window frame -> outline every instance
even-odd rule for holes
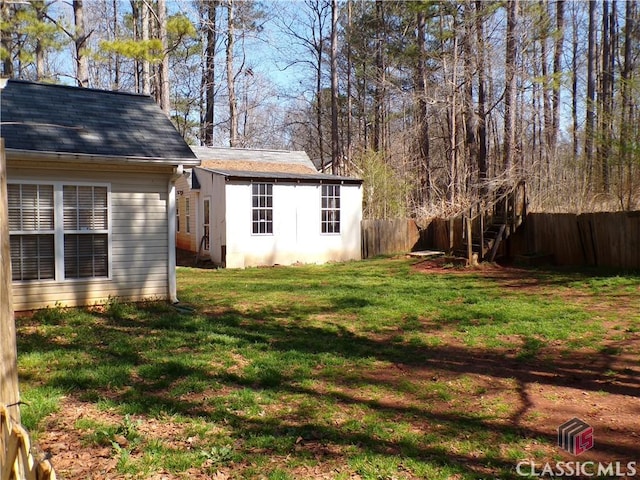
[[[55,207],[56,197],[55,183],[48,181],[41,182],[27,181],[7,181],[7,195],[10,185],[20,185],[20,196],[22,201],[22,185],[32,185],[38,187],[38,192],[41,186],[52,186],[52,211],[53,229],[41,229],[25,230],[21,228],[20,230],[11,230],[11,213],[12,209],[7,204],[8,210],[9,232],[9,242],[11,243],[12,237],[17,237],[22,238],[27,236],[36,238],[49,237],[53,238],[53,278],[41,278],[12,280],[12,283],[55,282],[58,271],[58,266],[56,260],[56,246],[55,242],[56,238],[56,211]],[[20,216],[22,221],[22,203],[21,201]],[[20,256],[21,263],[24,263],[24,257]],[[38,277],[40,273],[40,268],[38,268]],[[39,218],[39,207],[37,210]],[[38,255],[38,262],[41,257]],[[20,245],[22,249],[22,241]]]
[[[341,184],[320,184],[320,231],[321,235],[341,235]],[[330,220],[328,217],[325,221],[325,212],[329,215],[337,212],[337,219]],[[337,200],[338,206],[329,206],[330,200]],[[325,194],[325,188],[332,190],[326,194]],[[325,206],[325,200],[327,200],[327,206]],[[332,226],[330,231],[329,226]]]
[[[111,183],[101,182],[73,181],[50,181],[34,179],[18,179],[8,181],[7,184],[34,185],[53,185],[53,203],[54,225],[53,235],[54,239],[54,278],[38,280],[14,280],[13,284],[56,283],[81,283],[108,281],[112,280],[113,270],[113,253],[112,249],[113,231],[112,227],[113,217],[113,210],[111,192]],[[107,229],[76,230],[65,229],[64,220],[64,199],[63,192],[65,187],[97,187],[106,188],[106,205]],[[65,274],[65,234],[72,234],[107,235],[107,275],[96,277],[73,277],[67,278]],[[8,235],[22,235],[23,231],[10,231]]]
[[[266,182],[251,182],[251,235],[256,236],[274,236],[274,203],[273,205],[274,196],[273,191],[274,187],[274,183]],[[260,193],[261,186],[265,186],[265,193]],[[260,226],[265,225],[265,231],[262,233]],[[264,213],[266,218],[270,212],[270,219],[261,217]],[[259,215],[257,220],[254,218],[256,213]],[[254,190],[256,186],[258,190],[257,194]],[[255,205],[257,199],[258,206]],[[264,206],[262,203],[264,199]]]

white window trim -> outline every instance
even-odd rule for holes
[[[340,207],[336,208],[322,208],[322,201],[324,197],[323,192],[323,186],[326,185],[342,187],[342,185],[336,184],[321,184],[319,188],[320,200],[320,208],[319,214],[320,220],[319,224],[320,236],[342,236],[342,193],[343,189],[340,187],[340,192],[338,197],[336,197],[340,199]],[[340,219],[338,222],[339,228],[339,232],[323,232],[323,220],[322,215],[324,211],[328,211],[330,210],[337,210],[340,215]]]
[[[12,283],[18,285],[48,284],[55,283],[91,283],[108,281],[112,280],[113,270],[112,265],[113,261],[112,248],[112,219],[111,184],[98,182],[44,181],[34,179],[12,180],[8,184],[52,185],[54,190],[54,231],[41,231],[42,234],[54,234],[55,269],[55,278],[40,280],[17,280]],[[91,233],[100,234],[107,234],[108,244],[108,275],[104,277],[65,278],[64,271],[64,233],[72,234],[77,233],[90,233],[86,231],[64,230],[64,213],[63,190],[64,186],[82,186],[107,187],[107,230],[92,230]],[[33,235],[38,233],[33,231],[28,232],[14,231],[9,233],[17,235],[28,233]]]
[[[251,206],[250,215],[250,226],[251,236],[264,237],[271,237],[275,235],[275,223],[274,219],[275,215],[275,210],[274,206],[275,202],[274,196],[275,184],[271,182],[251,182],[250,185]],[[253,231],[254,222],[253,219],[253,213],[255,209],[261,210],[265,210],[270,209],[272,217],[271,224],[271,232],[257,233]],[[253,207],[253,197],[254,199],[253,186],[256,185],[271,185],[271,193],[272,207]]]

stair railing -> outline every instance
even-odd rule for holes
[[[467,260],[470,265],[473,261],[473,236],[474,222],[478,223],[480,246],[478,254],[478,262],[483,261],[485,252],[484,237],[485,227],[488,223],[492,223],[499,214],[499,209],[503,209],[500,213],[509,229],[509,236],[521,224],[526,214],[526,181],[522,179],[505,192],[500,193],[498,189],[498,196],[488,203],[483,199],[476,202],[463,214],[463,244],[466,239],[467,249]],[[497,249],[498,238],[505,234],[502,228],[490,254],[492,261],[495,256]]]

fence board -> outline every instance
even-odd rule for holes
[[[408,219],[367,219],[362,221],[362,258],[370,258],[380,255],[399,253],[411,251],[418,242],[420,238],[420,232],[414,220]]]

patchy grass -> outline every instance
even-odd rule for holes
[[[558,459],[554,428],[573,414],[596,423],[608,406],[625,412],[628,405],[620,400],[640,393],[632,380],[638,376],[640,289],[638,276],[596,276],[573,272],[519,272],[510,278],[494,277],[483,272],[423,273],[406,259],[381,259],[371,261],[316,266],[223,270],[179,269],[180,308],[152,302],[128,305],[113,298],[106,307],[83,309],[50,308],[19,319],[19,364],[24,400],[23,417],[64,478],[86,478],[90,471],[111,478],[145,478],[160,474],[168,478],[394,478],[450,479],[517,478],[514,464],[523,459],[541,462]],[[639,453],[598,433],[602,456],[615,451],[621,456]],[[574,401],[576,387],[591,399],[591,406]],[[621,299],[633,315],[622,316],[614,299]],[[637,416],[631,416],[626,429],[638,431]],[[73,451],[88,452],[90,459],[79,462]],[[518,283],[522,274],[535,283]]]

